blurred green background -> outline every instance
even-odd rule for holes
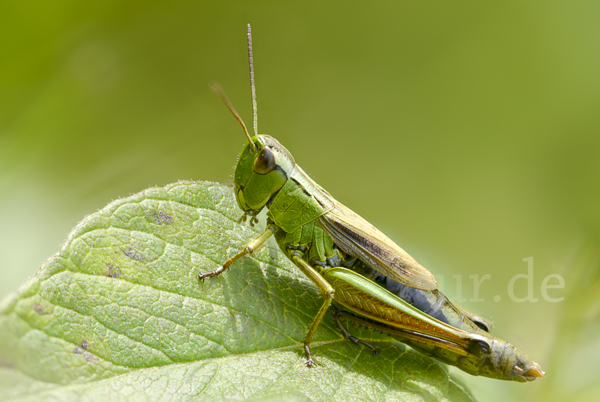
[[[471,377],[453,369],[480,400],[597,401],[600,394],[600,306],[599,295],[600,191],[600,3],[596,1],[505,1],[497,5],[478,2],[423,2],[131,1],[74,2],[70,1],[30,2],[3,1],[0,5],[0,234],[0,298],[8,294],[33,275],[44,260],[58,250],[72,227],[82,218],[117,198],[182,179],[209,180],[230,184],[236,158],[245,142],[241,129],[207,84],[218,80],[248,124],[252,125],[246,54],[245,23],[253,24],[260,132],[274,135],[291,151],[302,168],[334,196],[385,231],[439,278],[448,296],[495,322],[494,333],[518,346],[547,370],[547,377],[526,385]],[[539,301],[517,303],[508,297],[508,283],[514,275],[527,273],[527,257],[534,257],[533,294]],[[565,299],[553,304],[542,299],[541,284],[550,273],[563,276],[565,288],[548,290],[549,297]],[[480,286],[478,303],[470,275],[492,275]],[[516,296],[525,298],[528,283],[522,278],[515,285]]]

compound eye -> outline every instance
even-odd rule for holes
[[[259,174],[266,174],[270,172],[275,169],[276,165],[274,156],[272,152],[268,147],[264,147],[260,153],[257,157],[254,162],[254,171]]]

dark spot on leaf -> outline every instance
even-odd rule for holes
[[[125,255],[138,261],[145,261],[145,260],[144,256],[134,251],[131,247],[124,251],[123,252]]]
[[[161,225],[164,224],[170,224],[173,222],[173,218],[169,215],[162,211],[158,211],[158,213],[153,211],[149,213],[154,217],[154,218],[157,224]]]
[[[89,363],[93,362],[97,360],[96,356],[95,356],[91,353],[86,351],[82,348],[80,347],[75,347],[74,349],[74,353],[77,354],[83,354],[83,356],[86,360]]]
[[[161,211],[160,210],[159,214],[162,220],[165,224],[169,224],[173,222],[173,218],[169,215]]]
[[[78,346],[73,349],[74,354],[83,354],[84,357],[88,363],[92,362],[96,360],[96,357],[91,353],[87,352],[88,346],[89,348],[89,342],[85,339],[81,341],[81,346]]]
[[[34,309],[36,312],[37,313],[41,315],[47,314],[43,309],[41,305],[37,304],[34,304]]]
[[[121,268],[111,263],[106,263],[108,270],[104,272],[104,275],[114,278],[119,278],[121,275]]]

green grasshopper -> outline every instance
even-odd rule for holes
[[[454,365],[471,374],[524,382],[546,375],[538,363],[532,361],[512,345],[489,334],[491,323],[454,305],[437,289],[438,285],[431,273],[375,227],[335,199],[314,181],[298,166],[290,153],[272,136],[258,134],[251,31],[248,24],[248,47],[253,110],[254,136],[250,135],[243,121],[219,87],[212,87],[244,129],[248,142],[239,158],[234,177],[234,193],[239,206],[245,212],[239,223],[249,217],[252,225],[258,222],[256,217],[264,208],[268,209],[266,230],[213,272],[198,274],[200,280],[217,276],[230,267],[235,261],[259,248],[273,234],[283,253],[317,286],[325,300],[311,324],[304,341],[307,367],[315,364],[310,348],[311,339],[332,303],[336,310],[332,317],[345,338],[368,347],[377,355],[375,347],[352,336],[341,323],[342,318],[381,331],[445,362]]]

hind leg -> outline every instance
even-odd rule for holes
[[[345,328],[340,319],[340,317],[344,316],[344,313],[336,309],[332,309],[333,311],[332,315],[332,319],[344,337],[345,339],[349,340],[358,346],[360,344],[361,344],[372,350],[373,355],[378,355],[379,353],[377,349],[370,344],[360,339],[355,337]]]

